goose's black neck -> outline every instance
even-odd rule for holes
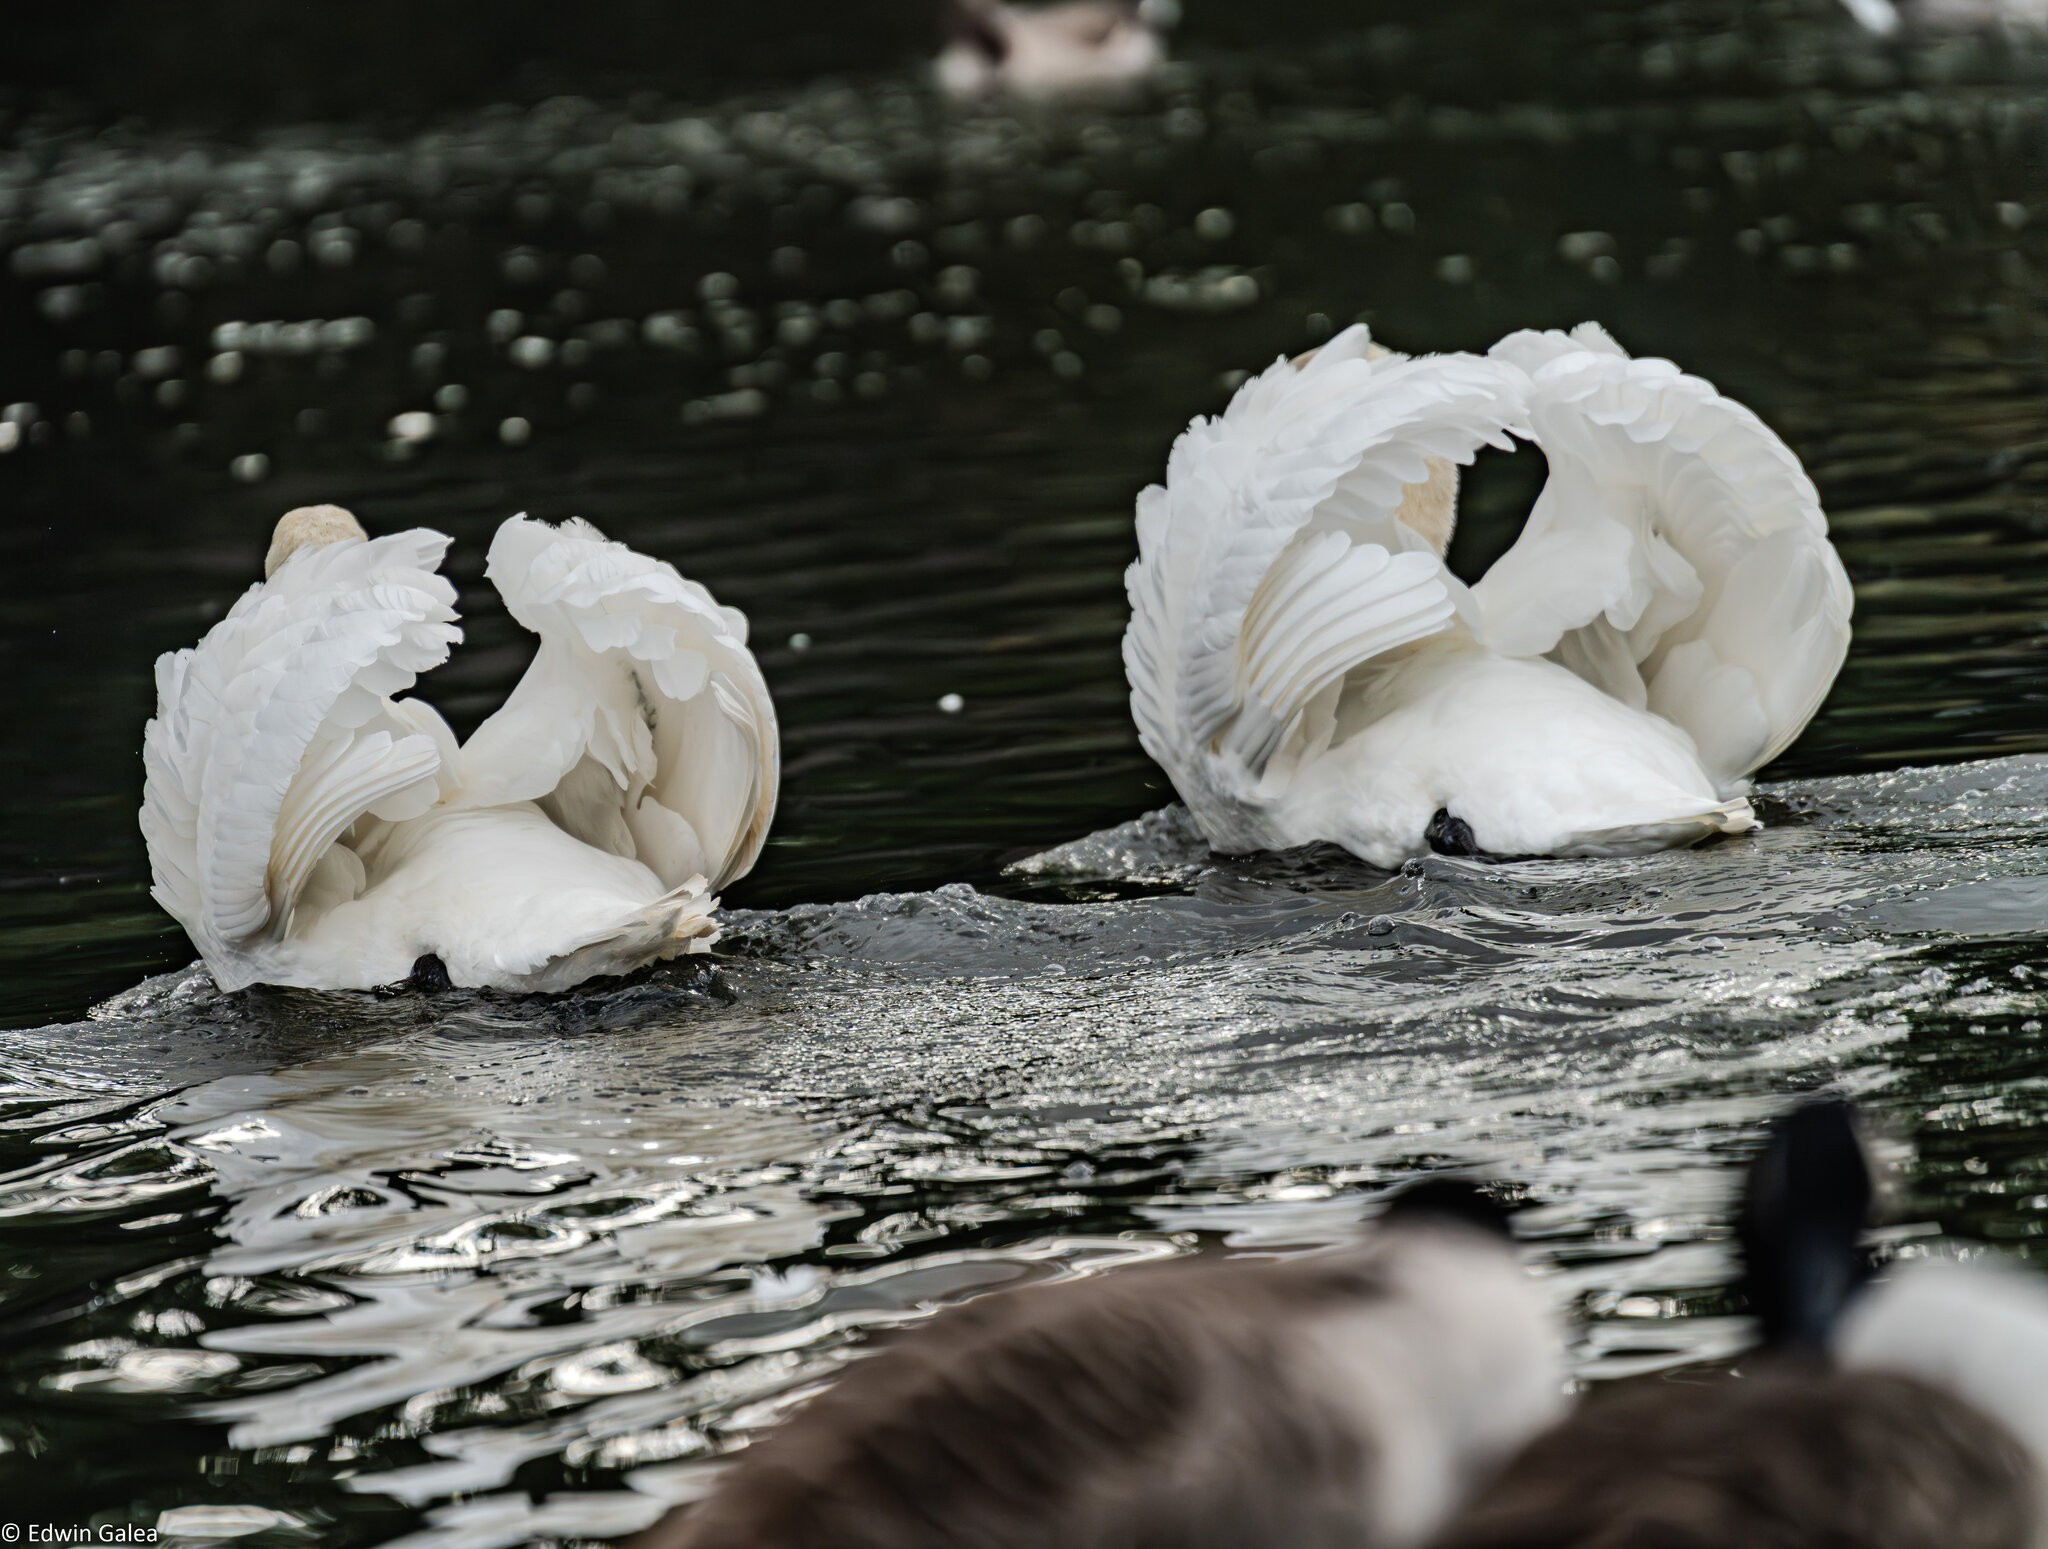
[[[1773,1123],[1765,1147],[1750,1166],[1737,1227],[1747,1299],[1761,1325],[1764,1345],[1776,1354],[1824,1358],[1835,1323],[1870,1272],[1860,1239],[1869,1217],[1874,1189],[1852,1106],[1845,1099],[1831,1096],[1807,1100]]]

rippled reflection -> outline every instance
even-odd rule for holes
[[[1339,1241],[1387,1186],[1434,1164],[1479,1164],[1529,1191],[1532,1243],[1556,1294],[1590,1320],[1577,1359],[1588,1377],[1732,1355],[1746,1335],[1723,1301],[1729,1163],[1789,1083],[1837,1080],[1929,1138],[1918,1204],[1929,1225],[2031,1232],[2040,1218],[1979,1161],[1941,1156],[2018,1124],[2037,1134],[2038,918],[2017,934],[2009,908],[2048,878],[2048,759],[1779,786],[1762,835],[1672,856],[1491,866],[1435,858],[1389,877],[1324,850],[1243,863],[1205,856],[1172,813],[1069,846],[1019,869],[1034,891],[1081,894],[1174,876],[1153,895],[1094,902],[995,896],[961,887],[737,918],[738,951],[716,980],[666,974],[568,999],[268,996],[261,1019],[190,977],[158,981],[90,1023],[6,1038],[41,1160],[0,1181],[0,1209],[48,1234],[71,1212],[99,1245],[127,1231],[192,1229],[191,1249],[103,1292],[14,1300],[49,1331],[14,1369],[33,1429],[60,1435],[106,1404],[174,1400],[238,1455],[319,1480],[367,1524],[459,1497],[429,1541],[470,1543],[493,1522],[542,1533],[521,1492],[610,1490],[589,1519],[624,1533],[699,1485],[704,1463],[785,1411],[869,1333],[977,1291],[1216,1244],[1269,1250]],[[341,1050],[317,1037],[349,1003],[374,1015]]]

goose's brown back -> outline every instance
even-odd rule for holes
[[[1943,1391],[1902,1375],[1796,1367],[1707,1383],[1643,1382],[1586,1402],[1570,1417],[1536,1439],[1438,1538],[1434,1549],[2022,1549],[2031,1542],[2034,1493],[2033,1466],[2017,1441],[1998,1423]]]

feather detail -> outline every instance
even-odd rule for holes
[[[1281,361],[1243,386],[1220,417],[1195,421],[1172,449],[1165,483],[1141,494],[1137,514],[1139,557],[1125,576],[1132,607],[1123,653],[1141,742],[1183,790],[1215,790],[1225,803],[1246,799],[1313,701],[1374,656],[1451,626],[1464,592],[1442,567],[1434,538],[1402,518],[1412,492],[1525,427],[1521,375],[1478,357],[1454,355],[1410,359],[1378,350],[1361,326],[1349,330],[1298,363]],[[1200,820],[1206,803],[1191,797]]]
[[[144,731],[145,793],[140,819],[151,858],[154,896],[184,926],[219,981],[247,981],[237,959],[254,944],[287,931],[299,894],[334,838],[371,810],[414,814],[435,800],[442,754],[431,734],[392,734],[389,696],[410,688],[418,674],[440,664],[457,638],[453,588],[435,572],[449,540],[423,529],[370,541],[352,540],[296,551],[270,579],[251,588],[195,648],[167,655],[157,663],[158,712]]]
[[[1529,374],[1529,423],[1551,466],[1551,477],[1518,541],[1474,588],[1488,645],[1510,656],[1549,655],[1612,696],[1660,715],[1690,734],[1709,773],[1728,792],[1784,749],[1814,715],[1847,654],[1853,601],[1812,483],[1791,451],[1754,413],[1664,360],[1629,358],[1603,331],[1587,324],[1572,333],[1519,333],[1497,343],[1490,355]]]
[[[500,526],[486,568],[515,620],[542,637],[535,660],[504,706],[479,727],[462,750],[462,803],[479,807],[533,799],[585,843],[643,862],[672,889],[701,873],[715,889],[746,873],[757,858],[775,809],[779,783],[779,748],[774,707],[747,643],[746,618],[667,565],[612,542],[580,518],[555,527],[521,516]]]

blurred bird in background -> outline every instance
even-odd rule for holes
[[[1038,8],[1006,4],[1003,0],[942,0],[941,16],[949,41],[934,64],[937,83],[946,94],[962,99],[1004,93],[1033,97],[1113,90],[1143,81],[1167,61],[1165,34],[1179,22],[1178,0],[1064,0]]]
[[[1890,36],[1903,30],[1972,30],[1999,29],[2011,34],[2048,30],[2048,0],[1842,0],[1845,7],[1858,23],[1879,36]]]

